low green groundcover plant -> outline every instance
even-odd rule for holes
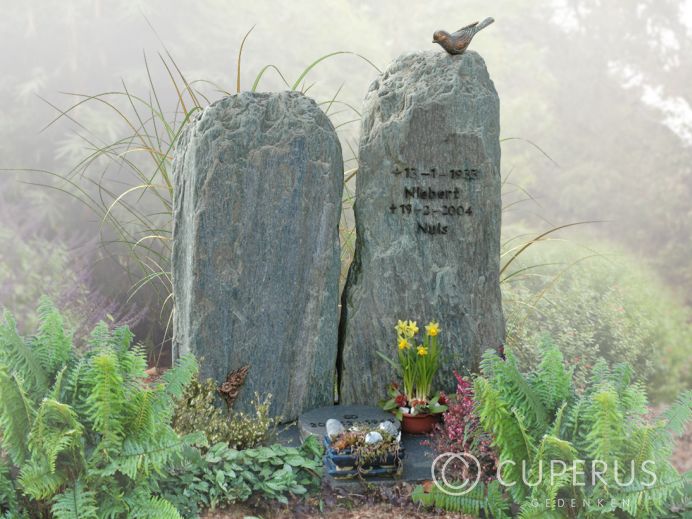
[[[145,382],[146,356],[140,347],[131,347],[133,336],[125,326],[112,331],[102,322],[91,333],[88,352],[78,353],[61,315],[47,299],[42,299],[38,309],[40,323],[34,336],[23,338],[17,332],[15,319],[6,312],[0,327],[0,427],[3,454],[0,458],[0,513],[9,518],[33,518],[80,519],[101,517],[124,518],[180,518],[173,504],[157,494],[157,481],[175,456],[182,455],[184,447],[205,440],[201,433],[180,437],[170,426],[174,402],[197,372],[197,365],[193,357],[184,357],[153,386]]]
[[[516,358],[510,351],[505,357],[493,351],[486,352],[481,365],[482,374],[475,379],[477,411],[484,429],[492,434],[499,459],[501,479],[478,487],[464,496],[451,496],[435,486],[428,494],[418,487],[413,500],[469,513],[478,513],[481,509],[497,518],[506,516],[500,497],[503,490],[520,509],[519,516],[524,519],[557,518],[654,518],[665,517],[672,502],[682,496],[685,480],[670,463],[675,436],[682,434],[692,414],[692,391],[683,392],[661,420],[647,421],[647,398],[642,385],[632,382],[632,369],[624,363],[610,369],[603,360],[594,366],[583,391],[576,392],[571,370],[565,369],[561,351],[550,342],[544,342],[540,349],[540,363],[529,374],[520,372]]]
[[[320,488],[322,468],[322,448],[317,438],[311,436],[298,448],[276,445],[243,450],[231,449],[226,442],[217,443],[205,451],[191,447],[185,449],[184,454],[170,469],[169,476],[160,482],[161,494],[178,508],[184,517],[196,517],[204,509],[214,509],[238,502],[244,502],[252,497],[273,500],[286,504],[290,496],[300,496]]]

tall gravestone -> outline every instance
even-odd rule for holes
[[[448,356],[441,370],[449,386],[452,368],[476,370],[482,350],[499,347],[505,336],[499,282],[501,197],[499,125],[499,99],[482,58],[472,50],[459,56],[423,51],[399,57],[371,86],[364,102],[356,192],[355,214],[357,238],[355,255],[343,294],[340,346],[340,400],[345,403],[375,402],[384,392],[386,383],[395,378],[390,367],[375,354],[378,349],[394,356],[396,319],[414,319],[423,324],[435,318],[441,325],[440,345]]]
[[[174,356],[191,352],[201,359],[201,376],[222,382],[230,371],[249,364],[249,372],[234,408],[248,411],[255,392],[274,395],[271,412],[291,421],[303,410],[333,403],[337,349],[340,252],[338,229],[342,199],[343,168],[340,144],[331,122],[312,100],[297,92],[270,93],[245,93],[225,98],[209,107],[186,130],[179,143],[174,164],[175,189],[173,244],[173,283],[176,308],[174,322]]]

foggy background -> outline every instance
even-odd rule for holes
[[[655,271],[686,305],[692,304],[692,244],[692,1],[657,0],[605,0],[409,1],[303,0],[298,2],[182,0],[168,1],[78,0],[13,2],[2,0],[0,63],[0,169],[0,200],[0,266],[0,307],[8,303],[33,305],[34,292],[17,288],[16,272],[30,272],[37,289],[58,293],[58,298],[81,298],[84,309],[105,308],[113,319],[137,325],[140,340],[159,342],[167,324],[160,313],[160,297],[142,290],[128,303],[132,280],[125,272],[117,250],[104,251],[97,241],[115,239],[95,214],[72,197],[36,184],[72,189],[50,174],[66,175],[96,148],[132,133],[126,122],[100,100],[84,103],[50,126],[59,113],[83,99],[75,96],[125,90],[150,101],[151,86],[145,59],[164,115],[172,118],[179,109],[177,92],[158,54],[177,66],[211,101],[235,90],[237,57],[242,37],[255,25],[246,42],[241,64],[241,89],[249,89],[262,67],[274,64],[291,84],[317,58],[336,51],[349,51],[365,57],[381,70],[400,53],[419,50],[443,51],[430,40],[436,29],[454,30],[491,15],[497,22],[478,34],[470,47],[484,57],[501,101],[502,167],[514,187],[504,200],[534,199],[508,208],[503,216],[505,224],[536,231],[578,221],[602,221],[570,229],[569,240],[623,248]],[[355,54],[339,54],[316,65],[300,84],[319,102],[337,99],[330,109],[343,143],[346,169],[354,168],[359,126],[357,110],[378,70]],[[134,184],[131,173],[100,158],[86,172],[75,173],[71,179],[89,193],[97,193],[99,181],[117,193]],[[258,90],[286,89],[275,69],[266,70]],[[121,97],[116,102],[126,111],[128,102]]]

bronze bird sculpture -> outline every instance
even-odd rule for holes
[[[494,22],[493,17],[489,17],[480,22],[475,22],[458,30],[454,33],[450,34],[445,31],[441,30],[436,31],[433,36],[433,43],[437,43],[451,55],[463,54],[468,47],[476,33]]]

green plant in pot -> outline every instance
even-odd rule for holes
[[[440,328],[436,321],[431,321],[425,328],[425,332],[419,342],[418,338],[419,330],[416,321],[408,321],[399,321],[395,327],[397,343],[397,359],[393,360],[382,352],[378,352],[379,356],[393,366],[401,378],[402,384],[394,383],[390,385],[388,392],[390,398],[382,403],[383,409],[394,412],[402,424],[402,430],[407,433],[422,434],[430,432],[439,419],[441,413],[447,410],[445,393],[433,393],[433,381],[439,366],[439,354],[438,339]]]

